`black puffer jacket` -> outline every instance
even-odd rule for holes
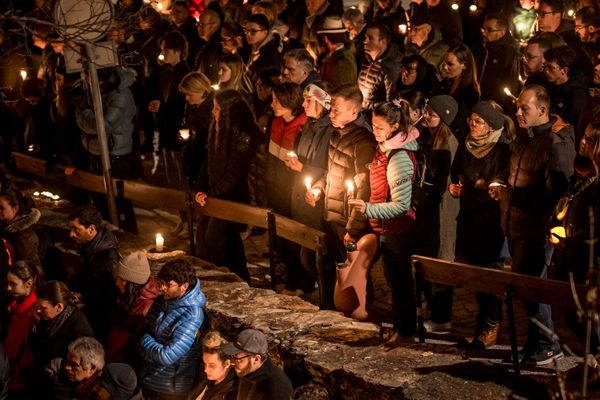
[[[206,145],[212,119],[212,114],[214,95],[211,93],[201,104],[194,106],[187,104],[186,107],[185,122],[184,127],[190,129],[190,139],[184,146],[183,152],[184,170],[186,176],[191,187],[195,187],[196,180],[206,156]]]
[[[284,372],[272,363],[270,359],[267,359],[260,368],[240,378],[239,381],[237,399],[244,400],[286,400],[291,397],[293,390],[291,382]]]
[[[117,240],[113,233],[104,227],[100,227],[95,237],[89,242],[80,247],[79,252],[83,258],[78,277],[72,285],[73,289],[81,293],[85,304],[83,310],[95,334],[96,338],[103,343],[106,338],[111,319],[115,309],[119,292],[116,286],[114,275],[120,256],[118,252],[118,245]]]
[[[321,180],[314,185],[325,188],[324,194],[325,208],[325,220],[345,227],[348,233],[354,237],[360,237],[367,226],[368,222],[364,215],[353,208],[349,216],[347,212],[347,207],[345,199],[347,195],[346,181],[351,180],[354,184],[354,195],[356,199],[361,199],[368,203],[370,196],[369,173],[369,166],[372,160],[376,147],[376,143],[364,119],[361,117],[343,128],[335,129],[329,143],[329,152],[328,173],[326,179],[326,183]]]
[[[362,62],[357,84],[363,95],[363,108],[370,109],[378,102],[389,101],[394,97],[394,84],[397,79],[400,72],[402,56],[397,46],[392,42],[389,47],[374,61],[366,52]]]
[[[576,71],[568,81],[561,85],[557,85],[549,84],[548,87],[551,100],[551,112],[558,115],[567,122],[573,125],[576,133],[584,130],[586,126],[581,126],[581,122],[584,117],[583,112],[588,99],[588,95],[586,79],[582,72]]]
[[[506,226],[505,233],[514,240],[538,238],[543,239],[548,231],[550,219],[553,208],[559,199],[567,191],[569,179],[573,173],[573,164],[575,157],[575,149],[573,127],[565,122],[558,116],[552,115],[547,123],[519,133],[513,143],[508,183],[510,190],[510,194],[507,204],[503,204],[503,209],[507,210],[506,215]]]

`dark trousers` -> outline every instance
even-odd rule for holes
[[[415,285],[412,271],[411,258],[414,247],[414,236],[411,234],[404,234],[400,235],[380,235],[380,250],[386,279],[392,290],[393,310],[393,326],[402,336],[411,336],[416,334],[416,314]]]
[[[330,221],[326,226],[327,242],[327,256],[322,261],[322,291],[323,297],[322,302],[325,309],[335,309],[334,302],[334,292],[336,281],[336,264],[345,262],[347,255],[343,239],[346,232],[345,227],[339,225]]]
[[[286,239],[279,237],[277,239],[277,244],[279,259],[286,265],[286,271],[285,288],[292,291],[299,289],[306,293],[313,292],[315,281],[302,265],[301,258],[301,246]]]
[[[240,235],[242,225],[240,224],[210,217],[202,217],[199,224],[196,234],[197,256],[219,266],[225,266],[231,271],[250,284],[250,277],[246,262],[245,250]]]
[[[547,277],[545,238],[521,239],[516,240],[509,237],[508,242],[510,252],[512,259],[512,272],[544,278]],[[550,335],[539,327],[529,320],[527,332],[528,336],[526,346],[535,351],[540,350],[548,349],[557,345]],[[534,318],[546,327],[553,332],[554,328],[551,316],[551,309],[550,305],[533,302],[523,302],[526,312],[530,318]]]

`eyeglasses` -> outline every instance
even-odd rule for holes
[[[557,11],[553,11],[541,12],[537,11],[536,14],[538,18],[543,18],[547,15],[550,14],[554,14],[559,12]]]
[[[549,64],[545,63],[542,65],[542,69],[544,70],[551,71],[557,71],[561,69],[561,67],[557,65]]]
[[[251,34],[253,35],[257,33],[262,31],[266,31],[266,29],[244,29],[244,33],[247,34]]]
[[[483,32],[488,33],[492,33],[502,31],[502,29],[495,29],[487,27],[482,27],[481,30],[482,34]]]
[[[239,357],[232,356],[230,357],[230,361],[233,363],[237,364],[241,362],[243,360],[247,358],[252,357],[252,355],[247,355]]]
[[[585,29],[590,25],[575,25],[574,29],[575,31],[579,31],[583,29]]]
[[[170,289],[170,288],[178,285],[176,282],[172,281],[168,282],[161,280],[157,280],[159,279],[155,280],[156,285],[159,290],[165,288]]]

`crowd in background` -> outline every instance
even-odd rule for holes
[[[197,7],[182,0],[173,1],[166,15],[139,1],[117,1],[115,17],[105,37],[117,51],[119,66],[98,70],[113,176],[130,179],[142,178],[141,159],[148,159],[165,174],[168,186],[195,192],[195,201],[202,206],[212,197],[267,207],[327,234],[327,254],[318,270],[314,252],[280,238],[277,245],[286,291],[313,292],[318,281],[325,308],[336,308],[357,319],[379,321],[376,311],[369,304],[368,268],[380,253],[393,300],[393,335],[386,345],[393,347],[414,337],[416,329],[415,293],[410,256],[417,254],[502,270],[508,258],[513,272],[585,283],[589,273],[589,208],[600,211],[597,181],[600,155],[600,12],[593,2],[566,4],[559,0],[480,1],[456,3],[434,0],[405,4],[391,0],[378,0],[347,8],[339,1],[315,0],[239,2],[218,0]],[[43,22],[49,13],[43,1],[12,12],[26,21],[25,27],[7,19],[0,32],[1,144],[3,157],[15,149],[45,159],[49,168],[75,167],[101,174],[102,164],[87,74],[72,73],[66,55],[79,47]],[[228,268],[250,283],[241,235],[245,226],[215,218],[202,218],[196,225],[198,256]],[[43,266],[42,254],[18,255],[30,249],[14,218],[39,218],[30,205],[0,194],[0,219],[7,225],[3,237],[12,242],[16,259]],[[502,301],[479,292],[475,333],[460,343],[470,349],[494,346],[502,317]],[[564,356],[554,335],[530,321],[520,361],[525,365],[544,365]],[[443,331],[451,328],[452,288],[442,285],[427,286],[430,331]],[[552,316],[548,304],[525,303],[526,312],[552,331]],[[358,306],[347,303],[338,288],[349,275],[363,302]],[[161,298],[168,303],[169,281],[187,286],[179,298],[190,294],[196,281],[164,280]],[[583,339],[586,335],[576,313],[568,313],[567,325]],[[91,322],[92,331],[102,343],[111,321]],[[152,350],[150,334],[142,357],[169,359],[159,350]],[[599,354],[600,335],[595,323],[590,345],[594,355]],[[362,262],[365,273],[358,277],[340,272]],[[86,292],[80,288],[89,311],[100,296]],[[142,388],[161,393],[160,378]],[[18,205],[15,215],[1,211]],[[184,231],[185,212],[177,231]]]

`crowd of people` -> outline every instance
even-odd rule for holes
[[[386,345],[392,347],[413,338],[416,330],[415,292],[410,256],[417,254],[502,270],[508,258],[513,272],[544,278],[548,276],[583,283],[593,277],[599,261],[588,259],[590,234],[600,230],[589,223],[588,210],[600,211],[597,180],[600,163],[600,5],[585,0],[569,8],[560,0],[526,0],[477,3],[428,0],[403,4],[396,0],[376,0],[345,8],[340,0],[254,1],[213,0],[194,19],[192,5],[183,0],[172,1],[168,16],[137,0],[118,0],[106,40],[112,42],[121,65],[98,70],[113,176],[130,179],[140,178],[140,157],[151,156],[155,168],[163,168],[169,186],[194,192],[197,204],[216,198],[267,207],[327,234],[327,253],[318,271],[314,252],[279,237],[277,245],[286,291],[313,292],[318,280],[324,306],[367,320],[377,320],[375,312],[342,307],[336,291],[342,270],[360,262],[366,271],[379,251],[393,300],[393,335]],[[86,74],[68,73],[64,52],[78,51],[77,45],[41,21],[49,14],[43,1],[13,12],[27,21],[25,35],[18,35],[10,19],[0,31],[2,95],[2,155],[17,149],[45,159],[49,168],[74,167],[101,173],[100,151]],[[146,276],[129,281],[114,269],[101,280],[94,265],[100,253],[104,263],[121,266],[113,240],[96,219],[84,213],[71,220],[72,235],[82,246],[85,263],[73,289],[82,293],[90,324],[79,323],[82,337],[93,333],[101,343],[111,336],[112,310],[132,311],[141,292],[148,296],[138,313],[149,312],[131,336],[144,332],[127,361],[140,363],[142,389],[158,397],[167,383],[164,375],[177,355],[181,365],[196,366],[193,337],[202,323],[203,298],[197,279],[172,271],[153,284]],[[196,225],[198,255],[250,281],[239,224],[214,218],[202,218]],[[529,321],[526,343],[520,354],[523,365],[544,365],[564,356],[555,334],[549,305],[526,302],[526,313],[547,328]],[[0,194],[0,218],[6,225],[2,236],[13,243],[15,258],[37,266],[42,258],[20,241],[40,239],[27,231],[39,216],[22,198]],[[502,301],[479,292],[475,332],[460,343],[467,348],[486,348],[495,345],[502,316]],[[452,287],[428,285],[429,331],[449,330],[452,319]],[[217,359],[239,365],[257,365],[265,360],[259,351],[242,351],[243,357],[227,358],[224,346]],[[38,286],[38,297],[69,311],[60,321],[79,317],[67,291],[63,303],[42,296]],[[586,334],[576,313],[569,313],[566,324],[584,340]],[[595,322],[591,337],[591,354],[600,355],[600,330]],[[187,368],[173,389],[177,393],[194,381]],[[188,321],[175,329],[169,322],[170,313],[182,311]],[[169,339],[172,329],[187,343],[185,356]],[[237,350],[265,348],[252,339]],[[371,291],[366,272],[361,288]],[[181,232],[187,219],[182,211]],[[363,251],[369,257],[350,256]]]

